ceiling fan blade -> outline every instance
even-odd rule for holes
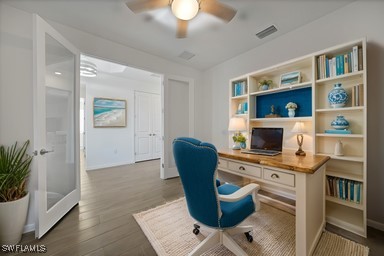
[[[216,0],[202,0],[200,4],[200,10],[207,13],[211,14],[217,17],[222,19],[227,22],[231,21],[232,19],[235,15],[237,11],[231,7],[227,5],[220,3]]]
[[[151,10],[159,8],[164,7],[170,4],[170,0],[135,0],[131,2],[127,2],[126,4],[131,11],[135,13],[139,13],[144,11]]]
[[[176,37],[179,38],[185,38],[187,33],[188,21],[184,20],[178,19],[177,30]]]

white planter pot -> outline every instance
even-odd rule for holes
[[[21,239],[27,215],[28,210],[29,198],[29,192],[27,195],[20,199],[15,201],[0,203],[0,244],[6,245],[11,244],[17,244]]]

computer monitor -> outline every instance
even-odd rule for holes
[[[259,127],[256,127],[252,128],[251,140],[251,144],[250,146],[251,150],[254,149],[272,150],[277,151],[282,151],[283,137],[283,128],[273,128]]]

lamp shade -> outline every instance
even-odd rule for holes
[[[298,134],[302,134],[307,132],[305,128],[305,126],[303,122],[296,122],[292,130],[290,131],[293,133]]]
[[[229,122],[229,125],[228,130],[231,131],[245,131],[246,129],[246,123],[244,118],[236,117],[232,117]]]

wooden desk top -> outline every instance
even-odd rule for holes
[[[288,170],[312,174],[318,170],[323,164],[327,162],[330,158],[329,156],[320,156],[307,153],[307,156],[296,156],[294,150],[283,150],[282,154],[275,156],[268,156],[249,154],[241,153],[241,150],[223,149],[218,150],[218,155],[221,157],[258,164],[285,169]]]

